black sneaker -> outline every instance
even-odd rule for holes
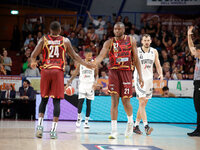
[[[146,135],[150,135],[153,130],[153,128],[152,128],[147,125],[146,124],[145,129]]]
[[[138,125],[133,128],[133,132],[137,134],[142,134],[142,132],[140,130]]]
[[[197,129],[192,132],[190,133],[187,133],[188,136],[200,136],[200,131]]]

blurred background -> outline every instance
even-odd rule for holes
[[[146,33],[150,34],[152,38],[152,47],[156,48],[159,53],[159,58],[163,69],[164,81],[160,82],[158,79],[158,74],[154,67],[154,97],[176,97],[176,98],[170,101],[174,105],[174,109],[182,102],[186,100],[186,106],[190,114],[187,113],[186,118],[193,116],[195,116],[193,110],[192,98],[193,94],[193,79],[195,60],[188,49],[187,38],[187,28],[190,24],[195,26],[193,40],[195,44],[200,44],[200,0],[183,1],[179,0],[174,1],[162,0],[109,0],[105,1],[95,0],[5,0],[0,0],[0,19],[1,23],[0,30],[0,70],[1,110],[1,118],[9,117],[8,118],[35,119],[35,107],[39,102],[35,102],[37,96],[40,92],[40,72],[39,67],[42,60],[42,54],[37,59],[39,66],[34,70],[30,68],[30,56],[40,38],[44,35],[49,33],[49,23],[55,20],[60,21],[62,28],[61,35],[69,38],[76,52],[84,59],[84,50],[88,48],[92,49],[94,58],[99,54],[104,42],[113,36],[113,25],[120,21],[124,23],[126,30],[125,34],[133,36],[137,41],[137,45],[140,46],[141,36]],[[96,96],[103,96],[109,98],[107,91],[108,77],[108,68],[107,70],[108,59],[104,59],[99,68],[99,82],[100,87],[96,92]],[[65,83],[71,75],[76,67],[76,62],[73,62],[66,54]],[[66,96],[66,101],[76,108],[77,102],[77,95],[70,97]],[[78,78],[72,84],[75,89],[75,94],[78,94]],[[192,120],[172,120],[168,122],[195,122],[195,118]],[[23,107],[15,106],[19,99],[23,99]],[[3,94],[7,90],[13,90],[12,96]],[[21,108],[27,108],[28,115],[23,113],[26,111],[20,112]],[[109,116],[105,117],[100,120],[109,120]],[[157,117],[153,122],[161,122]],[[31,87],[29,92],[22,90]],[[74,118],[63,118],[69,121]],[[163,98],[164,103],[169,99]],[[162,108],[163,102],[158,107]],[[92,117],[99,119],[96,115]],[[137,108],[137,100],[135,104]],[[121,120],[124,120],[123,115]]]

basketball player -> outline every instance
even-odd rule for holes
[[[91,110],[91,101],[94,100],[94,91],[97,83],[98,77],[98,71],[97,67],[94,71],[94,69],[90,69],[82,65],[78,64],[78,65],[74,73],[68,82],[67,85],[68,86],[72,83],[73,79],[79,74],[77,73],[81,74],[79,76],[80,85],[79,83],[79,89],[78,106],[78,116],[76,124],[77,127],[80,127],[82,119],[81,115],[82,107],[85,97],[86,99],[87,108],[86,111],[86,115],[85,119],[84,128],[88,128],[90,127],[88,123]],[[91,62],[93,53],[92,53],[91,49],[86,49],[84,54],[85,56],[85,61],[87,62]]]
[[[134,78],[135,84],[136,96],[139,101],[139,106],[137,114],[136,122],[133,131],[138,134],[142,134],[142,133],[139,128],[139,124],[141,119],[143,120],[143,122],[145,129],[146,135],[150,135],[153,130],[153,128],[149,127],[147,120],[147,117],[145,109],[146,105],[148,101],[152,96],[153,86],[153,68],[154,62],[161,82],[163,79],[162,68],[160,64],[159,57],[157,50],[151,47],[150,46],[151,42],[152,42],[151,38],[149,34],[144,34],[142,37],[141,44],[142,42],[142,47],[139,47],[137,50],[139,60],[141,65],[142,75],[142,76],[144,80],[144,85],[142,88],[139,83],[138,73],[136,69],[134,72]]]
[[[194,74],[194,92],[193,96],[195,109],[197,113],[197,125],[196,129],[192,132],[191,133],[187,133],[188,136],[200,136],[200,45],[198,45],[194,46],[194,44],[192,40],[192,36],[194,27],[192,26],[191,25],[188,29],[188,43],[191,54],[196,58],[196,62]]]
[[[37,65],[36,61],[36,57],[41,53],[43,54],[43,59],[41,69],[41,80],[40,84],[41,94],[42,99],[39,108],[39,114],[38,125],[36,131],[36,137],[41,138],[43,133],[43,119],[46,107],[49,97],[53,98],[54,111],[54,115],[53,119],[52,128],[50,133],[50,137],[53,139],[57,138],[56,128],[60,113],[60,99],[64,99],[64,79],[65,57],[66,51],[68,55],[73,59],[89,68],[93,67],[97,67],[93,64],[90,64],[84,61],[77,55],[73,49],[69,40],[59,35],[61,31],[61,26],[59,22],[55,21],[53,21],[50,25],[50,34],[47,35],[41,38],[38,43],[31,55],[31,65],[34,69]]]
[[[135,63],[137,69],[139,73],[139,82],[143,87],[143,81],[141,73],[140,62],[138,61],[136,42],[132,37],[125,35],[124,36],[125,29],[125,25],[121,22],[117,22],[114,26],[114,35],[116,36],[110,39],[105,42],[101,51],[99,55],[96,59],[96,63],[97,65],[102,61],[104,57],[108,54],[109,58],[109,79],[108,77],[109,82],[108,89],[111,96],[112,101],[111,108],[111,124],[112,130],[110,135],[109,136],[110,139],[114,139],[117,138],[117,123],[118,111],[119,97],[121,97],[124,108],[128,118],[128,121],[126,129],[125,134],[126,137],[130,137],[132,135],[133,125],[133,113],[132,106],[130,103],[130,99],[132,96],[132,77],[134,66]]]

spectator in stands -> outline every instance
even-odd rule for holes
[[[34,68],[31,68],[30,64],[31,65],[29,60],[28,65],[28,67],[25,72],[25,74],[24,72],[25,77],[36,77],[40,76],[40,73],[38,68],[37,67],[33,69]]]
[[[108,79],[108,77],[106,73],[107,72],[103,70],[102,72],[101,70],[101,74],[100,79]]]
[[[37,35],[39,33],[37,32],[42,32],[43,35],[44,28],[44,24],[40,22],[40,19],[38,18],[34,28],[34,34]]]
[[[163,91],[162,96],[163,97],[176,97],[175,94],[169,92],[169,90],[168,86],[164,86],[162,89],[162,93]]]
[[[31,40],[28,45],[28,47],[31,51],[31,53],[34,49],[36,45],[35,44],[33,40]]]
[[[29,57],[26,62],[25,61],[22,65],[22,73],[24,73],[28,67],[28,65],[30,62],[30,57]]]
[[[0,55],[0,75],[6,75],[6,71],[3,65],[3,57],[4,56]]]
[[[165,39],[167,34],[164,32],[163,35],[162,41],[166,49],[168,54],[172,53],[171,52],[175,47],[178,43],[179,39],[178,40],[178,35],[175,35],[176,39],[177,40],[173,43],[171,38],[168,38],[168,40],[166,43]]]
[[[140,42],[140,38],[139,35],[135,34],[135,30],[133,29],[131,29],[130,32],[130,36],[133,36],[137,42],[137,44],[138,46]]]
[[[16,97],[16,91],[12,88],[10,84],[6,83],[8,84],[5,84],[5,91],[2,91],[1,94],[1,98],[4,99],[11,99]]]
[[[36,43],[37,42],[38,42],[43,35],[42,32],[38,32],[37,35]]]
[[[164,63],[167,62],[171,63],[172,60],[168,55],[166,50],[162,50],[161,52],[160,61],[162,67]]]
[[[22,27],[23,39],[24,42],[26,38],[31,32],[32,34],[32,25],[29,20],[30,19],[26,18],[24,23]]]
[[[31,40],[32,42],[34,39],[32,36],[31,32],[26,39],[24,43],[24,47],[28,47],[29,44]]]
[[[7,75],[11,75],[11,70],[12,62],[11,58],[7,56],[8,54],[7,50],[4,48],[3,51],[3,65],[6,71],[6,72]]]
[[[71,42],[73,47],[79,48],[78,47],[79,42],[77,37],[76,36],[75,32],[73,32],[75,31],[71,32],[69,39]]]
[[[95,31],[95,32],[98,36],[100,40],[103,38],[103,34],[105,33],[104,28],[105,22],[102,17],[103,16],[98,16],[98,19],[97,20],[92,17],[89,11],[87,11],[87,13],[90,19],[94,25],[96,30]]]
[[[23,99],[34,99],[34,95],[35,93],[33,87],[30,86],[30,81],[28,80],[24,80],[23,82],[23,86],[19,88],[20,98]]]
[[[154,24],[153,20],[149,20],[147,25],[146,26],[146,33],[151,35],[152,38],[154,38],[156,34],[156,28]]]
[[[132,24],[129,20],[128,16],[125,16],[123,22],[125,26],[125,34],[129,35],[130,33],[130,29],[131,31]]]
[[[71,77],[69,76],[70,72],[70,66],[68,64],[67,60],[65,60],[65,65],[64,76],[67,77]]]

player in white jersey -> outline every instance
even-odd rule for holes
[[[85,97],[86,99],[86,104],[87,104],[85,121],[84,126],[84,128],[89,128],[89,124],[88,123],[91,110],[91,101],[94,100],[94,91],[96,87],[97,83],[98,75],[98,71],[97,67],[94,71],[94,69],[90,69],[82,65],[78,64],[74,73],[71,77],[69,81],[68,79],[67,86],[69,86],[70,85],[72,81],[78,74],[79,72],[79,82],[80,80],[79,88],[78,105],[78,117],[76,122],[76,126],[79,127],[80,127],[82,119],[81,115],[82,107]],[[92,61],[92,52],[90,49],[86,49],[84,54],[85,56],[85,61],[88,62]]]
[[[147,120],[147,116],[146,114],[145,107],[148,101],[152,96],[153,88],[153,68],[154,62],[160,79],[162,82],[163,78],[162,69],[160,63],[158,54],[157,50],[151,47],[150,46],[151,42],[152,42],[151,38],[149,34],[146,34],[142,36],[142,41],[141,39],[142,46],[137,49],[138,56],[141,66],[142,76],[144,81],[144,85],[141,89],[141,87],[138,80],[138,74],[136,69],[134,72],[134,78],[135,84],[136,96],[139,101],[139,106],[137,114],[136,122],[133,131],[134,132],[138,134],[142,134],[142,133],[139,128],[139,124],[141,119],[143,120],[143,122],[145,129],[146,135],[150,135],[153,130],[153,128],[149,127]]]

